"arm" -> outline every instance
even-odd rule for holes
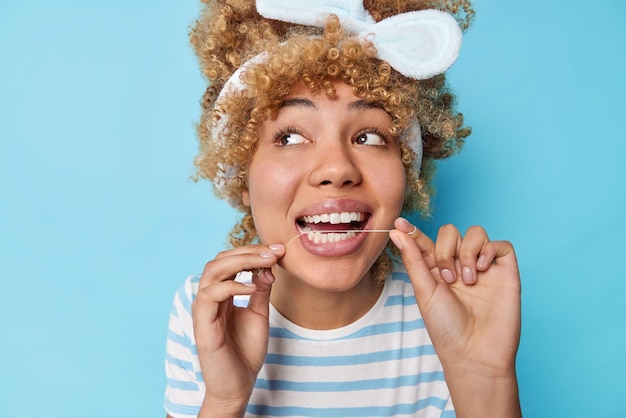
[[[419,231],[408,233],[414,229],[405,219],[398,219],[389,237],[400,250],[415,291],[416,298],[435,349],[441,361],[457,415],[462,418],[491,416],[516,418],[521,416],[515,367],[515,360],[520,334],[520,281],[515,253],[510,243],[502,241],[490,241],[482,228],[471,227],[463,238],[455,228],[449,225],[440,230],[436,243]]]

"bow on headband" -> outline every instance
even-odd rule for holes
[[[376,22],[364,8],[361,0],[256,0],[257,12],[266,18],[311,26],[323,26],[326,18],[331,14],[337,15],[344,29],[362,37],[368,37],[376,48],[378,58],[387,62],[396,70],[406,76],[415,79],[426,79],[445,72],[457,58],[462,43],[462,32],[457,22],[450,14],[432,9],[402,13]]]

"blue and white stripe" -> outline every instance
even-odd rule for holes
[[[455,416],[440,362],[435,352],[416,304],[410,280],[400,265],[385,283],[380,299],[369,312],[354,323],[340,329],[325,331],[304,329],[290,322],[271,306],[270,311],[270,339],[265,363],[258,377],[247,411],[248,417],[392,417],[396,416],[441,417],[451,418]],[[165,408],[172,417],[196,416],[202,403],[204,388],[198,360],[191,318],[191,303],[196,294],[199,276],[191,276],[176,296],[171,315],[167,344],[166,368],[167,380]]]

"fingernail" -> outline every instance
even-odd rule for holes
[[[281,252],[285,249],[285,245],[283,244],[273,244],[268,246],[269,249],[276,252]]]
[[[478,260],[477,263],[477,267],[482,268],[484,268],[486,265],[486,257],[483,255],[481,255]]]
[[[473,283],[474,281],[474,276],[472,270],[468,267],[464,267],[462,271],[462,276],[465,283]]]
[[[275,278],[269,269],[265,269],[264,270],[261,274],[260,279],[269,284],[272,284],[275,280]]]
[[[273,253],[261,252],[263,253],[259,253],[259,257],[260,256],[264,258],[274,258],[277,256]]]
[[[410,233],[416,230],[416,227],[410,223],[407,219],[403,218],[399,218],[402,228],[398,228],[400,229],[404,232],[406,233]]]
[[[441,271],[441,275],[445,283],[446,282],[448,284],[452,284],[454,281],[454,275],[452,271],[448,269],[444,269],[442,270]]]
[[[399,237],[397,237],[395,233],[394,234],[393,231],[389,234],[391,240],[398,249],[401,250],[403,249],[402,243]]]

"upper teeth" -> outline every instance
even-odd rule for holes
[[[304,216],[303,218],[306,223],[312,223],[316,224],[320,223],[341,224],[348,224],[354,221],[359,222],[362,220],[363,215],[359,212],[343,212],[339,213],[331,213],[308,216]]]

